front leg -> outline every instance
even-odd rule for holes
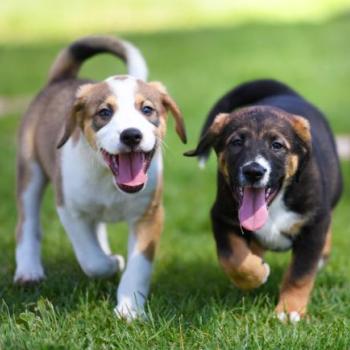
[[[73,246],[75,254],[82,269],[88,277],[107,277],[112,275],[123,268],[123,258],[117,255],[110,255],[105,252],[99,241],[98,233],[102,226],[98,223],[91,220],[90,218],[72,214],[70,210],[64,207],[59,207],[57,210],[61,221],[70,240]]]
[[[150,208],[146,213],[138,222],[130,224],[129,232],[128,251],[128,261],[120,282],[117,293],[117,297],[118,303],[115,311],[118,316],[129,321],[139,317],[144,317],[144,306],[149,290],[154,256],[155,250],[163,228],[163,209],[162,205],[157,203]]]
[[[290,321],[294,323],[298,322],[306,313],[308,303],[315,279],[318,265],[326,239],[326,235],[329,225],[330,219],[327,217],[311,227],[304,228],[302,232],[297,238],[293,245],[292,260],[284,278],[281,289],[278,304],[276,308],[277,317],[282,321]]]
[[[242,290],[250,290],[260,286],[266,282],[270,273],[269,265],[259,256],[252,253],[244,239],[233,234],[230,234],[229,241],[230,247],[230,251],[219,251],[218,254],[220,263],[226,273],[230,278],[236,287]]]
[[[267,281],[270,271],[269,265],[265,263],[261,256],[263,252],[261,248],[258,255],[254,248],[254,252],[251,250],[256,246],[249,247],[247,241],[242,237],[235,233],[232,228],[226,227],[214,219],[213,224],[214,233],[217,246],[217,251],[220,264],[225,272],[233,282],[235,286],[243,290],[248,290],[256,288],[260,286]]]

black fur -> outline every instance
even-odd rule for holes
[[[288,113],[301,116],[308,120],[311,128],[312,146],[310,150],[303,155],[300,140],[294,134],[293,143],[294,150],[299,156],[299,167],[286,189],[283,200],[287,208],[305,217],[305,222],[296,235],[291,236],[293,255],[290,278],[295,281],[299,280],[311,273],[315,270],[325,242],[327,232],[330,226],[332,210],[338,201],[342,191],[342,179],[335,141],[327,121],[321,112],[297,93],[287,86],[274,80],[259,80],[243,84],[230,91],[219,100],[210,111],[201,133],[201,139],[196,150],[186,155],[208,158],[211,146],[219,153],[228,146],[226,140],[231,131],[229,122],[220,134],[208,137],[209,129],[218,113],[230,113],[243,107],[266,106],[272,110],[276,108]],[[239,204],[231,182],[227,180],[221,171],[217,172],[217,195],[211,213],[214,234],[216,241],[219,256],[227,256],[234,253],[229,243],[229,235],[234,234],[239,235],[249,242],[254,238],[254,233],[244,230],[240,225],[237,213]],[[236,178],[234,165],[228,167],[228,178]],[[234,155],[231,159],[231,165],[235,162]],[[261,117],[261,122],[263,126],[265,121]],[[272,116],[266,115],[266,120]],[[249,119],[246,124],[249,129]]]

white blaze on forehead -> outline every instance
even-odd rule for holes
[[[155,126],[148,121],[136,107],[136,96],[138,84],[137,80],[132,77],[128,76],[120,79],[112,77],[106,80],[107,83],[112,93],[116,97],[117,105],[116,110],[112,118],[107,125],[102,128],[96,133],[98,146],[103,148],[111,153],[118,153],[124,150],[125,146],[120,142],[120,134],[125,130],[129,128],[135,128],[141,131],[142,135],[142,140],[139,147],[145,152],[149,152],[154,148],[156,141],[155,130]]]

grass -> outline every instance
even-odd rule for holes
[[[14,195],[16,132],[19,122],[19,115],[0,117],[0,199],[0,230],[2,253],[0,257],[0,348],[7,349],[287,349],[350,349],[350,280],[348,267],[350,187],[350,164],[345,161],[342,165],[346,184],[344,196],[334,215],[334,246],[331,260],[327,268],[319,274],[310,306],[310,317],[296,326],[285,326],[275,320],[272,313],[278,294],[278,288],[290,254],[267,254],[267,260],[273,270],[268,283],[253,293],[243,293],[233,288],[218,266],[208,215],[215,191],[215,162],[212,156],[206,171],[200,173],[194,160],[182,158],[181,153],[195,145],[200,126],[208,110],[217,98],[234,85],[245,80],[261,77],[274,77],[287,82],[326,112],[336,132],[350,132],[350,119],[348,115],[348,102],[350,74],[350,49],[346,33],[350,32],[350,20],[346,17],[321,24],[279,24],[273,25],[253,23],[235,27],[125,35],[142,49],[150,66],[151,78],[163,81],[184,111],[189,137],[189,147],[182,146],[173,131],[173,124],[170,119],[165,154],[165,192],[166,224],[155,266],[149,303],[150,322],[129,325],[117,320],[112,313],[118,277],[103,281],[88,280],[79,269],[71,247],[55,213],[51,190],[45,195],[42,217],[44,231],[43,256],[48,280],[32,289],[12,285],[14,266],[14,230],[16,218]],[[1,78],[0,95],[21,95],[34,94],[44,83],[48,68],[56,53],[66,42],[43,42],[29,45],[6,44],[0,45],[0,74]],[[111,57],[99,57],[86,64],[82,74],[99,79],[124,69]],[[109,230],[114,251],[126,254],[126,225],[113,225]]]

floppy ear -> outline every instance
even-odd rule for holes
[[[61,148],[68,140],[72,134],[79,123],[79,114],[83,108],[85,103],[85,96],[92,86],[92,84],[85,84],[80,87],[77,92],[75,101],[71,110],[65,121],[64,129],[60,140],[57,145],[57,149]]]
[[[188,151],[183,154],[190,157],[195,156],[199,156],[206,152],[209,149],[214,146],[217,139],[217,136],[221,133],[223,129],[228,123],[230,114],[226,113],[219,113],[215,118],[213,122],[209,128],[201,138],[195,150]]]
[[[167,111],[171,110],[170,111],[175,121],[175,129],[178,135],[183,143],[187,143],[187,139],[184,121],[180,110],[175,101],[171,98],[167,92],[167,91],[163,84],[159,82],[149,82],[151,83],[147,83],[152,86],[158,90],[161,94],[162,102]]]
[[[308,121],[308,120],[303,117],[296,115],[294,115],[292,119],[292,125],[294,130],[298,136],[306,145],[310,145],[311,147],[311,136],[310,125]]]
[[[301,156],[299,162],[299,167],[296,176],[298,182],[300,175],[305,167],[308,160],[309,160],[312,148],[312,138],[310,129],[310,125],[307,119],[301,116],[293,115],[291,120],[293,129],[297,136],[298,142],[298,146],[301,151]]]

